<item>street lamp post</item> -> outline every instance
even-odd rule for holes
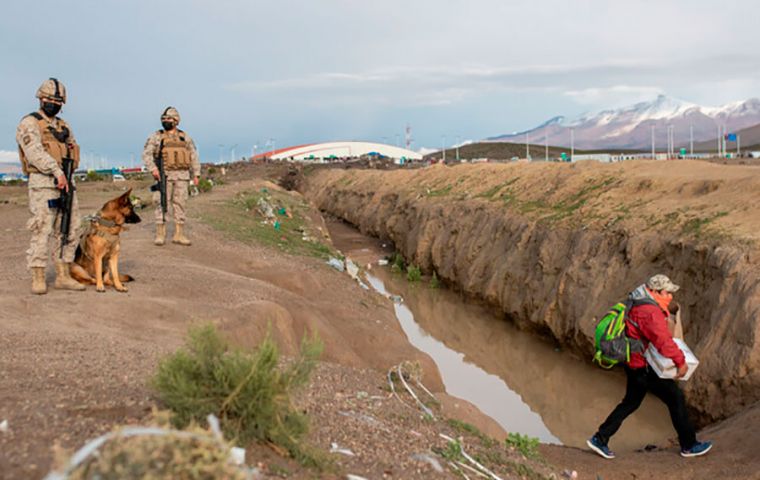
[[[444,135],[442,135],[442,162],[445,163],[446,161],[446,146],[445,148],[446,140],[446,136]]]

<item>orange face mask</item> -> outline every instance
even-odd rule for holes
[[[662,293],[654,291],[647,289],[657,303],[663,311],[668,312],[668,308],[673,298],[672,293],[668,292],[662,292]]]

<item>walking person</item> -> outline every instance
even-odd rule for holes
[[[47,293],[45,272],[49,258],[49,240],[52,235],[55,241],[54,251],[56,277],[54,285],[56,289],[85,291],[85,286],[70,277],[70,265],[74,258],[78,242],[79,213],[74,181],[69,184],[63,171],[64,158],[73,160],[73,172],[79,165],[79,148],[68,124],[57,116],[67,98],[65,86],[54,77],[42,82],[36,93],[40,103],[40,109],[22,118],[17,128],[16,137],[23,174],[28,175],[29,208],[32,216],[26,227],[31,231],[30,247],[27,251],[27,264],[32,274],[32,293],[40,295]],[[70,212],[68,237],[62,243],[61,222],[63,218],[58,203],[62,190],[73,194]]]
[[[632,305],[626,317],[626,335],[633,341],[638,340],[642,342],[644,349],[640,352],[631,353],[629,362],[624,366],[627,378],[626,392],[623,399],[600,426],[595,434],[587,441],[587,445],[595,452],[606,459],[612,459],[616,456],[608,447],[609,440],[618,430],[626,418],[639,408],[647,392],[651,392],[661,400],[668,408],[673,426],[677,432],[682,456],[689,457],[704,455],[713,447],[710,441],[699,442],[696,437],[695,429],[688,417],[684,394],[675,381],[684,376],[688,370],[683,353],[674,342],[667,325],[668,309],[674,294],[680,287],[676,285],[665,275],[657,274],[628,295]],[[677,367],[676,380],[660,378],[647,363],[643,353],[650,343],[664,356],[671,359]]]
[[[165,170],[167,203],[171,203],[175,227],[172,242],[187,246],[191,245],[191,241],[185,236],[184,229],[186,218],[186,206],[190,180],[196,187],[199,183],[200,171],[200,162],[195,144],[188,134],[177,128],[180,122],[180,116],[177,110],[171,106],[166,108],[161,116],[162,129],[155,132],[147,139],[142,156],[143,161],[147,169],[157,181],[161,177],[155,161],[160,156]],[[153,200],[157,207],[155,211],[156,228],[155,245],[165,245],[166,229],[164,215],[160,201],[160,192],[154,192]]]

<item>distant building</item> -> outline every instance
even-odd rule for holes
[[[410,150],[385,144],[366,142],[332,142],[303,145],[285,148],[263,153],[255,156],[251,160],[264,159],[302,161],[325,161],[366,157],[390,158],[399,163],[411,160],[422,160],[422,154]]]

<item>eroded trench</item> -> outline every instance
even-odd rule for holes
[[[757,370],[757,313],[760,309],[760,283],[754,257],[746,249],[708,245],[682,238],[649,233],[606,232],[593,229],[554,228],[518,215],[506,214],[495,205],[471,197],[452,201],[436,196],[448,194],[448,190],[421,189],[414,184],[441,173],[321,172],[313,175],[299,188],[317,207],[351,226],[332,224],[335,245],[348,252],[357,252],[352,243],[373,242],[379,237],[428,274],[434,272],[454,291],[413,288],[403,279],[376,268],[373,281],[380,288],[403,296],[406,301],[395,309],[411,343],[435,358],[450,394],[470,400],[509,431],[522,431],[550,442],[580,445],[622,397],[625,383],[623,374],[600,371],[589,362],[595,318],[632,287],[631,279],[643,279],[655,272],[669,272],[676,282],[690,286],[678,295],[686,318],[686,342],[700,355],[701,365],[694,377],[683,385],[691,410],[701,427],[740,412],[760,399],[760,376]],[[625,432],[612,440],[616,448],[639,447],[673,437],[665,410],[659,402],[651,399],[623,426]]]
[[[542,442],[581,447],[603,418],[621,399],[625,384],[622,376],[594,368],[588,361],[560,348],[556,345],[501,320],[492,308],[464,296],[446,287],[430,288],[428,278],[412,283],[402,274],[392,272],[389,266],[378,265],[378,261],[395,250],[392,244],[364,235],[354,226],[332,217],[327,223],[333,243],[342,253],[365,268],[367,281],[376,291],[396,298],[395,313],[410,343],[430,356],[438,367],[448,394],[469,401],[509,432],[516,432],[539,438]],[[667,411],[655,398],[647,398],[638,413],[627,421],[614,440],[617,449],[637,449],[649,444],[663,444],[671,435]]]

